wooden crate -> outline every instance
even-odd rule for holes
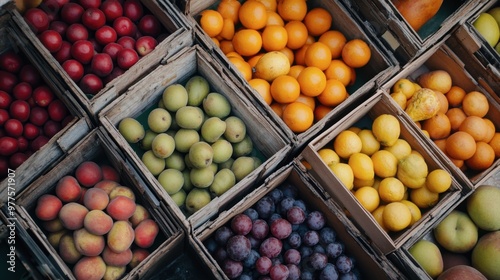
[[[350,218],[368,238],[373,246],[377,248],[384,254],[389,254],[410,240],[418,238],[422,231],[435,223],[436,219],[447,212],[461,196],[462,187],[456,179],[452,176],[452,185],[449,190],[441,194],[438,203],[429,209],[421,209],[422,213],[421,219],[411,226],[399,232],[388,233],[381,228],[371,213],[366,210],[330,169],[318,154],[318,150],[325,147],[332,147],[332,140],[341,132],[352,126],[369,129],[374,118],[382,114],[389,114],[394,116],[399,120],[401,131],[400,137],[408,142],[412,148],[423,156],[427,164],[429,172],[435,169],[440,168],[450,172],[450,167],[442,163],[430,149],[423,142],[401,117],[403,113],[401,109],[395,106],[389,97],[379,90],[375,94],[356,109],[352,111],[333,126],[312,140],[303,151],[299,158],[306,161],[311,167],[309,171],[313,177],[319,181],[329,195],[350,213]]]
[[[283,184],[290,184],[296,186],[298,193],[298,197],[305,202],[307,209],[321,211],[325,216],[326,224],[336,231],[337,235],[337,240],[345,244],[345,250],[346,254],[356,259],[356,266],[362,278],[381,279],[406,279],[404,275],[383,255],[380,254],[370,246],[364,234],[358,230],[345,214],[338,204],[332,200],[321,185],[304,170],[300,166],[295,160],[275,172],[261,185],[242,200],[212,222],[208,222],[194,231],[193,246],[197,247],[202,253],[201,255],[208,260],[205,262],[212,262],[221,275],[225,276],[220,266],[211,254],[205,243],[208,239],[212,237],[217,229],[229,223],[233,217],[251,207],[262,198],[267,195],[273,190]]]
[[[17,25],[17,32],[26,36],[26,44],[33,44],[35,49],[40,52],[51,68],[55,71],[54,79],[57,79],[68,85],[74,97],[83,107],[92,119],[97,123],[97,113],[118,96],[124,92],[127,88],[157,66],[164,63],[166,59],[174,54],[185,46],[189,46],[193,44],[193,37],[190,26],[187,25],[185,17],[169,2],[162,3],[155,0],[141,0],[141,3],[158,19],[169,34],[165,39],[161,41],[153,51],[148,55],[142,58],[133,66],[120,76],[116,78],[104,86],[104,88],[92,97],[85,95],[76,83],[69,77],[60,64],[41,43],[36,36],[30,29],[20,14],[16,11],[12,11],[12,16]]]
[[[196,227],[219,212],[232,200],[244,195],[253,182],[263,179],[279,165],[283,159],[289,155],[291,145],[283,135],[283,131],[257,110],[252,102],[247,97],[227,73],[210,55],[198,46],[194,46],[185,49],[169,59],[166,64],[157,68],[102,111],[99,118],[102,124],[140,173],[154,190],[158,193],[168,210],[176,214],[188,228]],[[164,89],[169,85],[177,83],[183,84],[193,75],[201,75],[209,82],[212,91],[218,92],[227,98],[232,108],[231,114],[240,118],[245,124],[247,133],[253,141],[254,150],[262,161],[260,166],[221,196],[213,198],[210,203],[194,214],[187,217],[175,203],[161,186],[156,178],[148,170],[142,162],[140,156],[123,137],[117,129],[119,122],[126,117],[137,117],[151,109],[156,107]]]

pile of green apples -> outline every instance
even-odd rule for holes
[[[420,239],[408,251],[422,268],[433,278],[441,280],[449,279],[500,279],[500,192],[500,186],[481,185],[463,202],[463,210],[457,208],[450,212],[432,231],[432,238]]]
[[[118,125],[118,129],[123,137],[132,145],[138,145],[141,159],[146,168],[157,178],[159,183],[178,206],[187,210],[188,214],[194,213],[210,202],[213,197],[220,196],[253,171],[261,164],[261,160],[257,157],[252,140],[246,132],[247,128],[243,120],[232,114],[231,104],[223,94],[211,91],[208,81],[200,75],[193,75],[184,85],[179,83],[170,85],[164,89],[157,106],[147,113],[147,120],[143,121],[144,125],[136,118],[129,117],[122,119]]]
[[[497,53],[500,53],[500,5],[480,14],[477,19],[472,23],[475,28],[488,43],[490,45],[495,49]]]

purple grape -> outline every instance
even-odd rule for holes
[[[279,209],[281,214],[286,215],[288,210],[292,208],[295,200],[293,198],[289,197],[286,197],[280,201],[279,205]]]
[[[338,242],[334,242],[329,244],[326,246],[326,252],[327,256],[331,259],[335,259],[342,254],[344,250],[344,246],[343,243]]]
[[[251,248],[253,249],[257,249],[259,248],[262,241],[261,239],[258,239],[253,236],[253,235],[250,234],[246,236],[249,240],[251,244]]]
[[[272,266],[272,262],[271,259],[265,256],[260,256],[262,257],[258,258],[255,264],[255,268],[258,273],[262,275],[264,275],[268,274]]]
[[[299,267],[297,265],[293,264],[287,264],[287,269],[288,267],[289,273],[288,280],[299,280],[301,276],[301,272]]]
[[[260,219],[256,219],[253,223],[252,229],[251,231],[251,235],[257,239],[262,239],[266,238],[269,233],[269,227],[268,223],[264,220]]]
[[[260,257],[260,255],[257,251],[253,250],[251,250],[249,254],[242,262],[244,267],[247,268],[254,268],[256,260]]]
[[[295,249],[290,249],[284,252],[284,262],[287,264],[292,264],[299,265],[301,260],[301,255],[299,251]]]
[[[296,249],[300,247],[302,243],[300,235],[297,232],[293,231],[292,232],[288,238],[287,237],[287,242],[291,247]]]
[[[290,208],[286,213],[287,220],[292,224],[296,225],[300,224],[304,222],[306,218],[306,215],[303,209],[302,209],[298,206],[294,206]]]
[[[282,264],[278,264],[271,267],[270,272],[271,273],[269,273],[272,280],[285,280],[287,279],[289,275],[289,271],[287,266]]]
[[[226,249],[224,247],[220,247],[218,248],[217,248],[213,255],[215,260],[220,264],[224,262],[223,261],[227,259],[228,257]]]
[[[330,243],[335,242],[336,238],[336,232],[330,227],[326,226],[321,229],[319,234],[320,236],[320,243],[324,245],[326,245]]]
[[[293,198],[297,197],[298,193],[297,187],[294,185],[290,183],[283,183],[280,187],[281,191],[282,191],[284,196]]]
[[[268,196],[272,198],[275,204],[276,204],[283,199],[283,193],[280,189],[276,188],[269,192]]]
[[[345,274],[341,274],[339,279],[342,280],[356,280],[361,279],[352,271],[349,272]]]
[[[298,207],[302,209],[305,213],[307,210],[307,209],[306,205],[304,201],[299,199],[300,200],[295,200],[293,205]]]
[[[316,270],[321,270],[327,265],[328,261],[328,257],[324,254],[323,254],[315,252],[309,256],[309,263],[312,268]]]
[[[325,249],[321,244],[318,244],[313,247],[313,251],[316,252],[324,254],[326,254],[326,250]]]
[[[241,262],[232,260],[231,259],[227,259],[223,262],[222,269],[226,276],[230,279],[235,279],[240,276],[243,271],[243,266]]]
[[[348,256],[344,255],[340,255],[336,260],[335,264],[339,272],[344,274],[350,272],[353,267],[353,261]]]
[[[251,249],[251,245],[250,242],[247,237],[246,237],[242,235],[235,235],[229,239],[226,246],[226,250],[228,254],[228,257],[236,261],[241,261],[247,257],[250,253]]]
[[[209,238],[205,243],[205,246],[211,255],[212,254],[217,250],[218,245],[213,238]]]
[[[310,230],[305,223],[301,224],[300,224],[298,229],[295,231],[301,236],[299,237],[303,238],[304,234],[308,231]]]
[[[251,218],[252,222],[253,221],[259,218],[258,213],[254,208],[249,208],[247,209],[243,212],[243,213]]]
[[[302,242],[306,245],[311,247],[319,243],[319,236],[318,232],[314,230],[310,230],[305,233],[302,239]]]
[[[270,218],[271,214],[275,212],[275,205],[273,200],[269,197],[265,196],[258,201],[257,202],[255,206],[255,209],[258,213],[260,218],[265,219]]]
[[[244,214],[236,214],[231,220],[231,228],[235,234],[240,235],[246,235],[251,231],[252,227],[252,221],[250,217]]]
[[[269,237],[262,242],[258,252],[262,255],[260,256],[265,256],[269,258],[274,258],[280,254],[282,249],[282,242],[278,239],[274,237]]]
[[[324,227],[325,223],[325,219],[323,214],[321,212],[317,211],[312,211],[314,212],[309,213],[306,220],[307,225],[310,229],[315,230],[319,230]]]
[[[299,248],[300,254],[301,252],[302,259],[306,259],[314,252],[312,248],[307,246],[302,246]]]
[[[321,272],[319,278],[321,280],[335,280],[339,279],[339,275],[334,265],[330,263],[329,262]]]
[[[218,228],[215,233],[214,238],[216,242],[219,246],[225,246],[230,237],[234,236],[234,234],[230,228],[226,226],[221,226],[223,227]]]
[[[287,220],[280,218],[271,223],[270,227],[270,231],[273,236],[279,239],[284,239],[288,237],[291,234],[292,230],[291,224]]]
[[[275,266],[273,265],[278,265],[284,263],[283,256],[284,255],[280,254],[276,257],[271,259],[272,261],[272,265]]]
[[[302,268],[301,273],[300,279],[303,280],[313,280],[315,279],[314,275],[314,271],[310,269],[304,268]]]
[[[243,273],[243,275],[242,273],[238,279],[239,280],[251,280],[253,279],[251,274],[245,273]]]
[[[269,276],[265,275],[267,276],[262,276],[258,277],[258,280],[273,280],[269,277],[271,276]]]
[[[282,218],[280,214],[276,213],[274,213],[268,218],[267,222],[270,224],[273,224],[271,223],[278,219],[281,219]]]

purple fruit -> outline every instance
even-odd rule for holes
[[[353,263],[352,259],[345,255],[340,255],[337,259],[335,263],[336,266],[339,272],[344,274],[350,272],[353,267]]]
[[[301,256],[299,251],[295,249],[288,249],[284,254],[284,262],[287,264],[292,264],[299,265],[301,260]]]
[[[337,271],[336,270],[334,265],[330,263],[328,263],[322,271],[321,271],[319,279],[322,280],[335,280],[339,279],[339,275]]]
[[[270,227],[270,231],[273,236],[279,239],[284,239],[288,237],[291,234],[292,230],[291,224],[287,220],[280,218],[271,223]]]
[[[243,271],[243,266],[241,262],[232,260],[230,259],[226,259],[223,263],[222,268],[226,276],[230,279],[235,279],[240,276]]]
[[[253,222],[252,230],[251,231],[251,235],[257,239],[262,239],[266,238],[269,233],[269,226],[266,221],[265,221],[261,219],[258,219]]]
[[[284,280],[288,279],[289,273],[288,267],[286,265],[280,264],[279,265],[275,265],[271,267],[269,274],[270,274],[271,279],[276,280]]]
[[[303,209],[298,206],[292,206],[286,213],[286,215],[287,219],[290,223],[295,225],[300,224],[304,222],[306,218],[306,215]]]
[[[312,268],[316,270],[321,270],[327,265],[328,261],[328,257],[324,254],[313,252],[309,257],[309,263]]]
[[[258,201],[255,206],[255,209],[259,215],[260,218],[265,219],[269,218],[275,211],[275,205],[273,200],[269,197],[264,197]]]
[[[269,237],[262,242],[259,249],[259,254],[260,252],[261,256],[265,256],[271,259],[276,257],[281,253],[282,247],[282,242],[278,239],[274,237]]]
[[[319,230],[324,227],[325,223],[325,219],[323,214],[321,212],[317,211],[312,211],[314,212],[309,213],[306,220],[307,225],[310,229],[315,230]]]
[[[319,241],[319,235],[317,231],[311,230],[313,231],[307,231],[304,235],[302,239],[303,243],[308,246],[315,246]]]
[[[234,234],[230,228],[226,226],[223,226],[216,230],[214,237],[216,243],[220,246],[225,246],[230,237],[234,236]]]
[[[256,270],[259,274],[264,275],[268,274],[272,266],[272,262],[271,259],[265,256],[261,256],[256,262],[255,267]]]
[[[231,228],[235,234],[240,235],[247,235],[252,229],[252,221],[250,217],[244,214],[238,214],[232,218],[231,223]]]
[[[251,245],[250,242],[247,237],[246,237],[242,235],[235,235],[229,239],[226,246],[226,250],[229,258],[236,261],[241,261],[247,257],[250,253],[251,249]]]

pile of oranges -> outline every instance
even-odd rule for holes
[[[319,7],[308,9],[306,0],[249,0],[242,2],[235,0],[221,0],[216,9],[208,9],[201,12],[198,24],[222,51],[250,85],[263,99],[294,133],[302,133],[350,96],[345,87],[354,84],[356,77],[355,69],[362,67],[370,61],[371,51],[367,43],[360,39],[348,40],[342,32],[331,29],[332,16],[326,9]],[[279,51],[286,55],[291,65],[289,72],[271,81],[255,77],[253,69],[263,54],[274,51]]]

